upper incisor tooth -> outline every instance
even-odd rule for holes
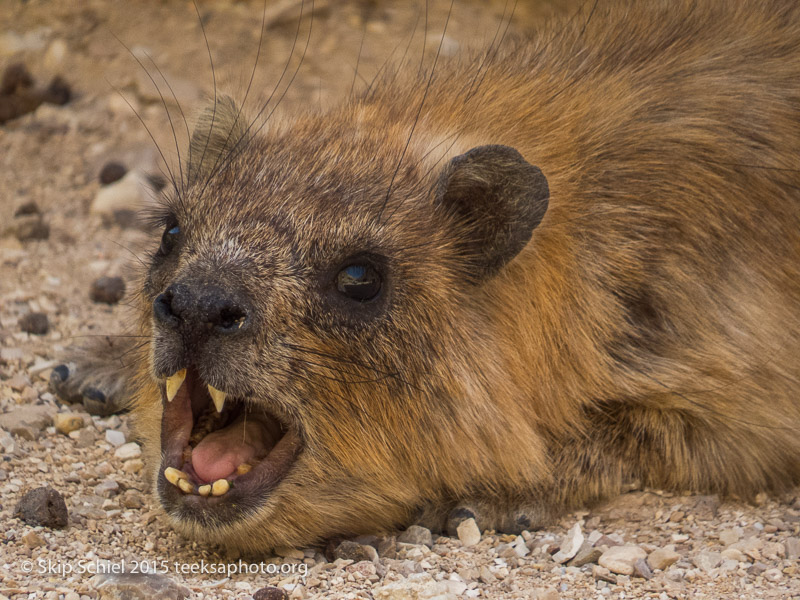
[[[171,402],[180,389],[186,377],[186,370],[185,368],[178,371],[166,379],[166,389],[167,401]]]
[[[209,393],[215,406],[218,413],[221,413],[225,402],[226,397],[226,393],[219,390],[215,388],[209,384],[208,387]]]

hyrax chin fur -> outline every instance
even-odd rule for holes
[[[565,510],[616,494],[629,479],[646,486],[749,496],[760,490],[783,491],[800,480],[800,71],[800,5],[793,0],[752,3],[709,0],[695,3],[652,2],[605,9],[602,2],[589,25],[561,22],[484,60],[439,63],[430,82],[398,73],[341,107],[259,133],[227,97],[205,111],[192,140],[186,178],[164,207],[162,241],[141,281],[139,332],[148,342],[133,354],[135,371],[122,385],[90,359],[71,376],[77,386],[89,376],[131,396],[158,498],[177,528],[198,539],[255,551],[407,526],[417,520],[443,531],[459,516],[474,514],[480,526],[512,532],[541,525]]]

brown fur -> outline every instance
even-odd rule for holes
[[[249,518],[201,526],[172,512],[176,527],[202,539],[253,550],[310,543],[337,534],[374,532],[408,524],[420,514],[442,527],[448,510],[463,504],[478,507],[482,526],[511,530],[539,525],[561,511],[616,494],[627,479],[638,478],[647,486],[748,496],[760,490],[783,490],[800,481],[800,67],[800,8],[791,0],[756,3],[711,1],[694,3],[655,2],[598,8],[590,24],[555,22],[530,41],[511,45],[490,61],[439,62],[404,156],[428,80],[391,75],[364,96],[324,114],[308,114],[234,145],[237,112],[228,108],[196,135],[210,137],[224,167],[189,183],[172,204],[185,236],[175,257],[153,266],[142,291],[141,330],[151,336],[152,298],[180,277],[205,278],[246,289],[262,321],[249,341],[213,348],[198,359],[209,377],[290,417],[303,433],[304,450],[286,478]],[[469,244],[477,229],[436,203],[437,184],[450,159],[484,143],[514,147],[548,178],[550,206],[528,245],[506,265],[488,274],[479,274]],[[388,306],[361,320],[338,312],[324,301],[325,273],[350,254],[366,250],[385,256],[391,276]],[[162,403],[157,378],[177,368],[157,332],[140,360],[135,412],[152,468],[158,468]]]

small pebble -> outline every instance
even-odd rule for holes
[[[138,458],[142,455],[142,451],[139,445],[133,441],[119,446],[115,452],[115,457],[124,461]]]
[[[703,571],[708,572],[717,567],[722,563],[723,557],[719,552],[707,551],[702,551],[693,557],[693,561],[696,566]]]
[[[633,575],[637,577],[643,578],[648,580],[652,578],[653,574],[648,564],[644,558],[642,558],[635,561],[633,565]]]
[[[652,569],[665,570],[680,559],[680,555],[675,551],[673,545],[669,545],[664,548],[657,549],[650,553],[647,560]]]
[[[728,546],[737,542],[738,542],[741,536],[735,529],[727,529],[719,532],[719,539],[721,544]]]
[[[122,179],[128,171],[125,166],[118,162],[111,161],[105,164],[102,168],[99,174],[99,180],[102,185],[108,185]]]
[[[52,528],[62,528],[68,525],[68,513],[64,499],[56,490],[48,486],[44,486],[35,489],[25,494],[18,503],[14,514],[28,524],[35,526],[39,525]]]
[[[568,532],[564,538],[559,551],[553,555],[553,560],[558,563],[564,563],[573,558],[577,553],[584,542],[584,536],[581,530],[580,524],[576,523]]]
[[[623,546],[613,546],[603,553],[598,560],[598,564],[608,569],[612,572],[624,575],[632,575],[634,572],[634,564],[637,560],[646,558],[647,554],[644,550],[637,546],[631,545],[625,545]]]
[[[31,215],[37,215],[42,214],[37,204],[33,201],[25,201],[18,205],[15,210],[13,216],[15,217]]]
[[[115,495],[119,492],[119,484],[115,480],[111,479],[107,479],[96,485],[94,489],[97,496],[109,498]]]
[[[49,330],[49,321],[46,314],[37,312],[33,312],[25,315],[19,319],[19,325],[22,331],[36,335],[45,335]]]
[[[106,441],[116,447],[120,447],[126,443],[126,437],[124,433],[116,430],[108,429],[105,433],[105,437]]]
[[[112,305],[117,303],[121,300],[125,293],[125,283],[121,277],[101,277],[93,282],[90,291],[90,299],[95,302],[100,303],[104,303]]]
[[[280,588],[269,586],[257,590],[253,595],[253,600],[288,600],[289,596],[287,592]]]
[[[458,538],[465,547],[473,546],[479,543],[481,539],[481,533],[474,519],[470,517],[457,526],[457,532]]]
[[[596,563],[599,558],[602,554],[602,551],[598,548],[593,547],[589,541],[585,541],[572,560],[567,564],[574,567],[581,567],[587,564]]]
[[[800,538],[794,537],[789,537],[785,542],[786,558],[790,560],[798,560],[800,557]]]
[[[40,240],[44,240],[49,238],[50,232],[49,226],[43,219],[41,215],[36,214],[34,215],[23,215],[16,217],[12,220],[11,224],[7,226],[4,232],[5,235],[14,235],[19,241]]]
[[[138,573],[104,574],[92,577],[92,584],[99,594],[100,598],[106,600],[117,600],[128,599],[132,600],[147,599],[160,599],[167,600],[188,598],[192,595],[191,590],[177,583],[167,576],[160,574],[139,572]]]
[[[45,546],[46,542],[37,532],[33,531],[28,532],[22,536],[22,540],[28,548],[35,548]]]
[[[427,528],[416,525],[412,525],[397,537],[397,541],[403,543],[427,546],[431,548],[433,544],[431,531]]]
[[[82,415],[75,413],[56,413],[53,417],[54,426],[57,432],[67,435],[84,427],[84,419]]]

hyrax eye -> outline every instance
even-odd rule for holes
[[[162,236],[159,251],[162,255],[166,255],[170,253],[174,247],[178,239],[181,230],[177,224],[172,223],[168,224]]]
[[[381,291],[382,281],[381,277],[377,270],[370,264],[362,263],[364,264],[353,264],[342,269],[337,275],[336,282],[338,291],[349,298],[356,301],[365,302],[376,298]]]

